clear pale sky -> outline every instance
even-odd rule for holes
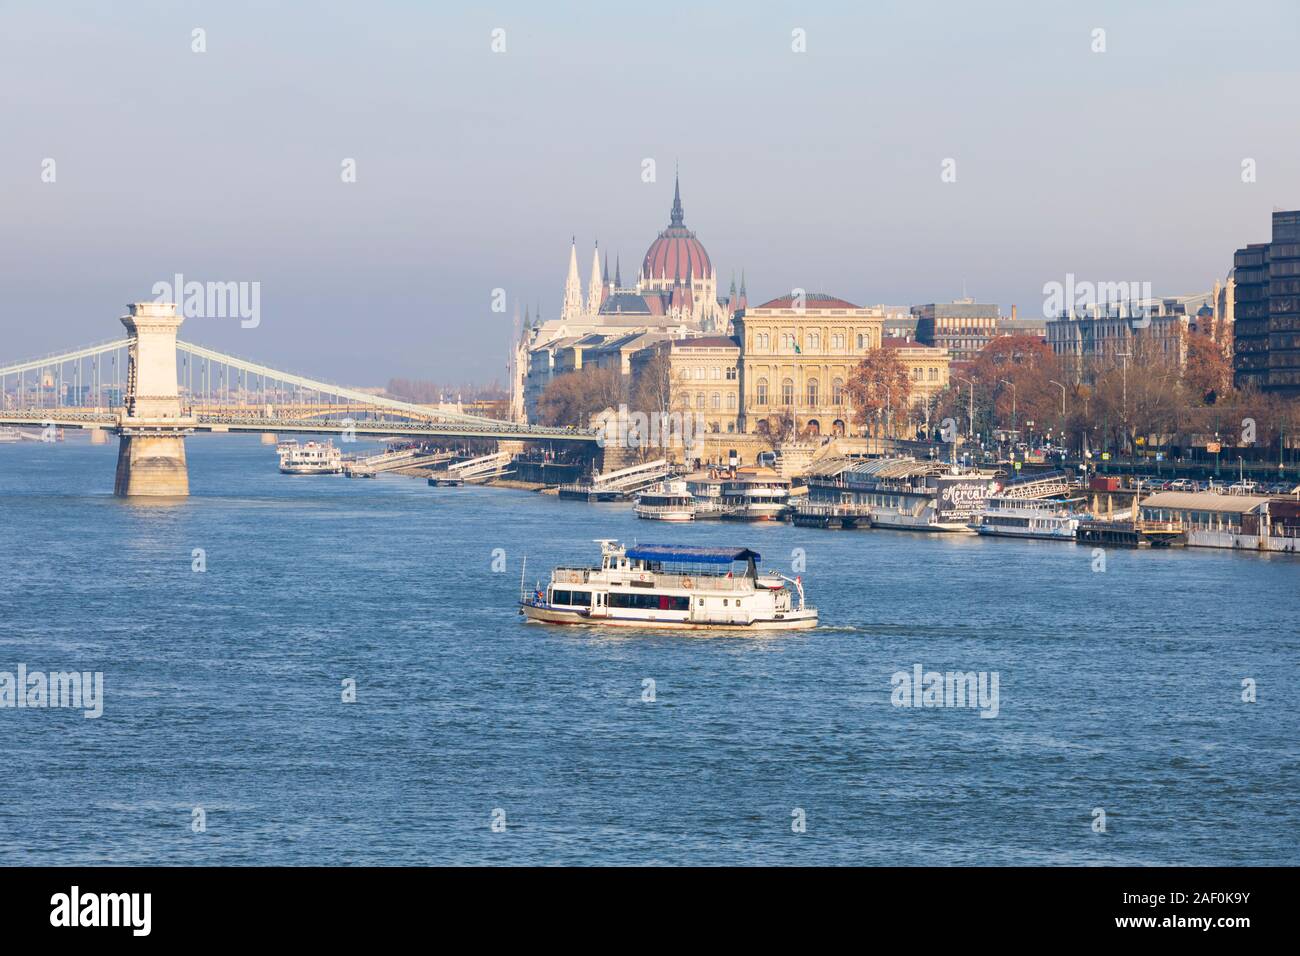
[[[1226,273],[1237,245],[1268,239],[1270,209],[1300,207],[1300,4],[1287,0],[1234,6],[1220,2],[1012,3],[500,3],[475,10],[446,3],[0,2],[0,362],[115,338],[125,302],[151,298],[151,285],[181,271],[188,279],[261,282],[262,320],[254,330],[229,319],[188,319],[182,336],[290,370],[361,385],[403,376],[455,382],[501,378],[514,305],[541,301],[544,318],[557,315],[571,235],[577,235],[585,285],[593,238],[621,255],[626,281],[669,214],[674,161],[680,161],[685,214],[718,267],[721,289],[744,267],[752,303],[801,287],[867,303],[910,304],[969,295],[1039,315],[1048,280],[1150,281],[1157,295],[1201,292]],[[657,183],[641,182],[642,159],[656,159]],[[341,162],[356,159],[357,183],[341,183]],[[1241,182],[1242,159],[1257,161],[1257,183]],[[206,29],[207,53],[191,52],[193,28]],[[504,316],[489,308],[496,287],[508,293]],[[807,53],[791,52],[793,29],[806,30]],[[491,52],[491,30],[505,29],[506,53]],[[956,159],[957,182],[941,182],[943,159]],[[56,182],[41,182],[43,159],[56,160]],[[1092,53],[1094,27],[1105,29],[1106,53]]]

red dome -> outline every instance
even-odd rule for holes
[[[670,218],[670,226],[659,234],[646,253],[641,273],[644,278],[655,280],[686,281],[688,275],[694,279],[700,279],[712,276],[713,270],[709,256],[693,232],[685,228],[679,185],[675,182],[674,201]]]
[[[712,275],[711,261],[705,249],[692,232],[680,227],[671,227],[661,233],[648,249],[643,264],[642,273],[645,278],[687,281],[688,274],[696,280]]]

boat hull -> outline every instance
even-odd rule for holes
[[[634,509],[637,517],[644,520],[655,520],[673,522],[683,522],[692,521],[694,517],[694,512],[688,511],[678,511],[661,513],[647,512],[640,509]]]
[[[576,611],[554,608],[525,602],[520,605],[521,612],[527,621],[555,625],[569,625],[603,627],[623,627],[643,629],[730,631],[745,632],[774,630],[781,631],[815,628],[819,624],[816,610],[792,611],[785,617],[778,619],[760,619],[748,624],[706,622],[683,620],[656,620],[610,617],[595,617]]]

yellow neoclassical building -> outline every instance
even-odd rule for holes
[[[910,404],[922,413],[922,418],[927,421],[934,406],[935,396],[949,386],[951,356],[946,348],[928,346],[909,339],[886,337],[883,341],[883,346],[891,349],[907,369],[910,382]]]
[[[734,320],[736,337],[742,343],[740,385],[742,395],[740,431],[761,432],[769,429],[771,419],[792,416],[798,434],[851,434],[853,417],[843,390],[853,370],[867,352],[881,346],[884,317],[882,309],[858,306],[837,297],[816,293],[794,293],[748,309]]]
[[[733,433],[738,430],[740,398],[739,377],[740,346],[732,338],[721,336],[706,336],[665,341],[637,353],[632,357],[633,395],[635,399],[644,376],[654,376],[653,364],[661,357],[666,358],[669,364],[667,384],[671,395],[669,406],[673,411],[694,413],[708,433]]]

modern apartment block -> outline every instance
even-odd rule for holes
[[[1300,395],[1300,210],[1274,212],[1272,216],[1272,242],[1247,245],[1234,253],[1234,383],[1237,388],[1250,387],[1291,396]]]
[[[946,303],[932,303],[913,306],[910,312],[917,317],[916,338],[922,344],[947,349],[953,361],[971,361],[999,333],[1000,311],[997,304],[979,304],[968,298]]]

